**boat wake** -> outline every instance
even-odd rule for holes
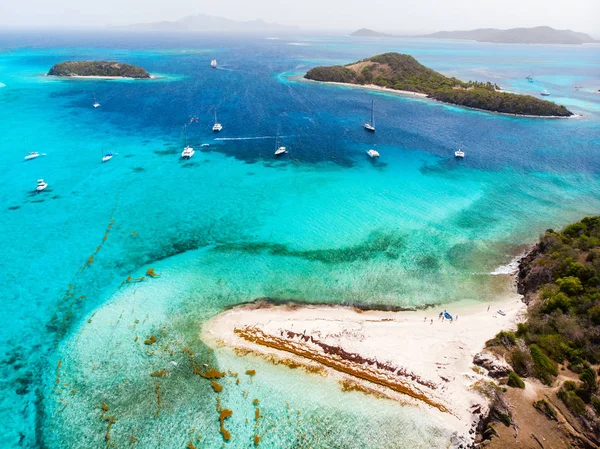
[[[278,136],[258,136],[254,137],[234,137],[216,138],[213,140],[218,141],[232,141],[251,140],[272,139],[274,139]],[[294,136],[279,136],[281,138],[292,137]]]

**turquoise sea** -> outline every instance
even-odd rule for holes
[[[262,448],[427,448],[448,446],[452,432],[427,412],[341,389],[336,382],[224,350],[209,351],[198,337],[202,322],[231,306],[265,297],[281,300],[405,307],[465,300],[488,302],[512,288],[509,278],[489,274],[519,254],[547,228],[557,228],[600,210],[600,46],[525,46],[411,39],[395,40],[307,37],[272,39],[221,36],[5,32],[0,35],[0,278],[2,310],[0,317],[0,448],[178,448],[252,448],[257,434]],[[301,75],[315,65],[345,63],[387,51],[407,52],[432,69],[467,80],[493,81],[509,91],[536,94],[547,88],[554,99],[584,117],[568,119],[519,118],[470,110],[397,95],[302,81]],[[75,59],[117,60],[143,66],[158,78],[149,81],[57,80],[42,75],[55,63]],[[240,374],[220,379],[224,391],[215,394],[209,381],[193,373],[194,363]],[[181,161],[184,125],[197,154],[189,161]],[[219,431],[219,405],[234,412],[224,423],[232,438],[226,443]],[[374,98],[377,132],[369,135],[362,129]],[[274,161],[277,134],[290,155]],[[218,135],[211,132],[214,107],[224,128]],[[376,144],[382,158],[373,163],[364,153]],[[453,150],[462,143],[468,156],[460,162],[453,158]],[[33,194],[38,177],[48,181],[48,190]],[[46,154],[34,160],[22,160],[29,150]],[[116,156],[101,164],[101,155],[111,150]],[[208,65],[214,57],[220,62],[217,71]],[[144,344],[152,335],[158,339],[153,345]],[[94,94],[102,106],[92,108]],[[150,267],[159,277],[145,275]]]

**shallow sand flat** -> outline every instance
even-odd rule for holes
[[[213,347],[224,346],[262,356],[289,359],[314,366],[315,361],[328,374],[344,381],[352,381],[364,388],[389,398],[417,405],[427,405],[442,412],[459,432],[466,432],[473,422],[471,410],[474,404],[485,404],[486,400],[469,387],[482,377],[471,369],[473,356],[483,349],[485,342],[501,330],[514,327],[526,308],[519,297],[515,295],[499,301],[493,301],[488,312],[488,304],[452,304],[426,310],[397,312],[377,311],[361,311],[352,307],[330,306],[276,306],[260,303],[239,307],[223,313],[209,321],[202,329],[202,339]],[[438,314],[445,309],[459,318],[453,322],[439,319]],[[499,308],[506,312],[506,317],[495,313]]]

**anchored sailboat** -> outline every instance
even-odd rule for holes
[[[187,123],[184,127],[185,145],[184,149],[181,154],[182,159],[190,159],[195,153],[194,149],[190,146],[188,145],[187,134]]]
[[[212,128],[212,131],[215,132],[220,132],[223,128],[221,124],[217,122],[217,114],[216,109],[215,107],[214,116],[214,124]]]
[[[96,108],[100,107],[101,106],[96,99],[96,96],[94,91],[94,100],[93,107]]]
[[[375,131],[374,120],[374,101],[372,100],[371,120],[370,121],[369,123],[364,124],[364,128],[369,131],[373,132]]]

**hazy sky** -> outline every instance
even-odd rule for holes
[[[165,20],[175,20],[187,15],[201,13],[241,20],[262,19],[305,28],[319,28],[348,30],[365,27],[386,31],[405,32],[468,29],[480,27],[509,28],[513,27],[547,25],[562,29],[566,28],[600,35],[600,0],[423,0],[197,0],[0,0],[0,26],[7,27],[36,26],[95,26],[100,27],[110,24],[118,25]]]

